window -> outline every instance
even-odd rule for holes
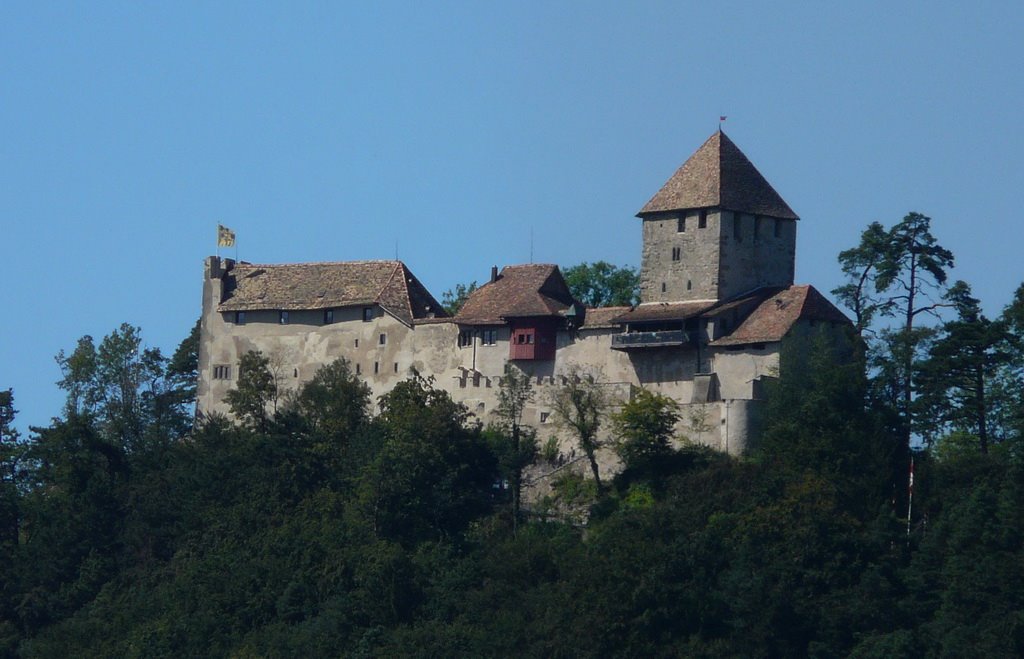
[[[667,288],[666,284],[667,283],[663,282],[661,284],[661,292],[664,293],[666,292]]]
[[[234,323],[240,325],[244,325],[246,321],[246,311],[235,311],[235,318]]]
[[[323,322],[326,325],[334,323],[334,309],[329,309],[324,311]]]
[[[288,324],[289,320],[289,312],[282,309],[279,313],[279,324]]]
[[[672,247],[672,261],[679,261],[681,258],[681,247]]]
[[[386,334],[382,333],[379,336],[379,345],[386,345],[387,340],[386,338]]]
[[[393,366],[394,368],[394,373],[396,373],[396,375],[399,371],[399,366],[397,362],[395,362]]]
[[[497,330],[493,329],[486,329],[481,332],[481,341],[482,345],[496,345],[496,340]]]
[[[534,334],[531,332],[523,332],[518,334],[516,340],[517,344],[524,345],[530,345],[534,344]]]
[[[230,380],[230,366],[226,365],[215,365],[213,368],[213,378],[221,380]]]
[[[677,232],[685,232],[686,218],[685,214],[681,214],[677,220]]]
[[[361,366],[358,362],[355,367],[355,371],[356,375],[360,375],[361,373]]]
[[[374,362],[374,374],[379,374],[379,362]]]
[[[546,423],[548,419],[549,415],[549,412],[540,412],[540,423]]]
[[[467,347],[473,345],[473,330],[463,330],[459,332],[458,343],[458,347]]]
[[[742,241],[741,231],[742,217],[740,213],[734,213],[733,222],[733,231],[734,239],[738,242]]]
[[[687,290],[692,290],[692,280],[687,280]]]
[[[356,338],[354,340],[354,347],[357,348],[359,347],[359,340],[360,339]]]
[[[372,322],[374,315],[374,311],[373,307],[363,307],[363,313],[362,317],[364,322]]]
[[[698,228],[702,229],[706,228],[707,224],[707,210],[702,208],[699,212],[698,223]]]

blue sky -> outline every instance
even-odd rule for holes
[[[88,333],[99,339],[125,321],[142,327],[147,344],[172,352],[199,315],[203,257],[215,252],[215,226],[222,222],[237,231],[240,259],[266,263],[393,258],[396,252],[437,296],[457,283],[486,279],[490,266],[529,261],[532,228],[534,261],[571,265],[585,260],[640,265],[638,209],[728,115],[725,130],[800,216],[796,279],[827,292],[841,281],[836,258],[871,220],[891,224],[911,210],[931,215],[936,238],[957,255],[954,277],[970,281],[990,314],[997,314],[1024,278],[1019,251],[1024,238],[1024,134],[1016,124],[1024,102],[1024,4],[1007,2],[961,3],[687,3],[677,2],[189,3],[3,3],[0,7],[0,206],[2,292],[7,319],[0,330],[0,388],[14,387],[20,426],[46,424],[62,404],[54,355]]]

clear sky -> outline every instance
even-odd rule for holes
[[[833,3],[674,2],[110,3],[0,3],[0,278],[5,321],[0,328],[0,388],[14,387],[20,426],[47,424],[63,402],[54,355],[88,333],[99,339],[125,321],[141,327],[147,344],[171,353],[200,314],[203,257],[213,253],[218,222],[236,230],[240,259],[268,263],[401,257],[436,296],[457,283],[487,279],[490,266],[525,262],[534,261],[570,265],[586,260],[639,266],[641,237],[635,213],[728,114],[724,129],[800,216],[796,279],[827,292],[841,281],[836,258],[871,220],[891,224],[911,210],[931,215],[936,238],[957,255],[954,276],[971,282],[989,314],[997,314],[1023,279],[1024,132],[1016,125],[1024,105],[1024,2]]]

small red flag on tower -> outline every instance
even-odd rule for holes
[[[723,115],[722,114],[719,118],[720,123],[721,122],[724,122],[727,118],[727,116]]]

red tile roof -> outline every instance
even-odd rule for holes
[[[510,317],[558,316],[570,306],[574,301],[557,266],[552,264],[530,264],[504,267],[495,282],[489,282],[472,293],[455,317],[456,322],[464,324],[500,324]]]
[[[686,209],[720,207],[729,210],[795,220],[799,218],[749,160],[723,132],[717,131],[686,161],[639,212],[638,216],[654,213]]]
[[[767,298],[730,334],[711,342],[712,346],[739,345],[780,341],[798,320],[811,320],[849,324],[849,319],[819,292],[810,285],[795,285],[784,289]]]
[[[240,262],[225,275],[225,296],[218,307],[219,311],[280,310],[306,310],[377,304],[404,323],[412,324],[413,320],[433,316],[443,317],[447,315],[443,308],[402,262],[389,260],[324,263],[261,265]]]
[[[584,323],[581,328],[587,329],[610,328],[615,328],[619,327],[620,323],[617,319],[624,314],[630,311],[631,307],[625,306],[618,306],[614,307],[586,308]]]

